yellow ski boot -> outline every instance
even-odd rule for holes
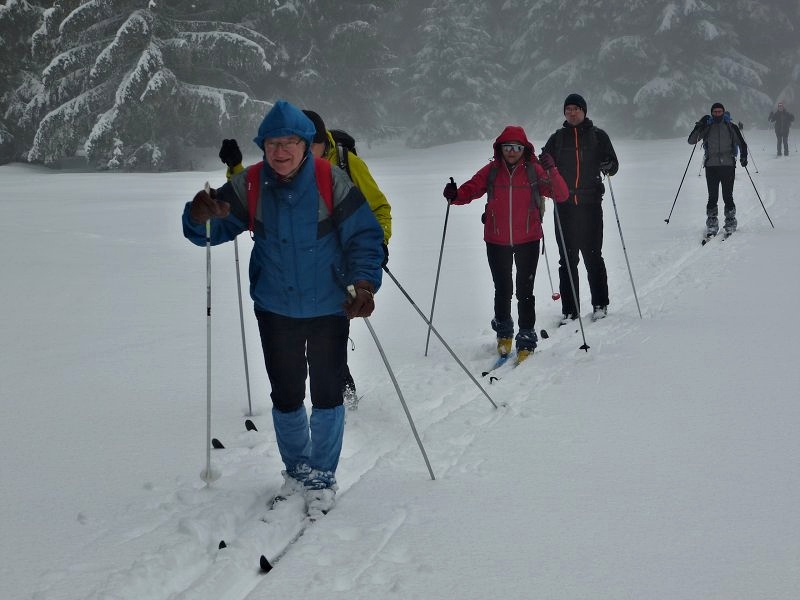
[[[515,360],[514,366],[517,366],[524,361],[533,354],[533,350],[518,350],[516,355]]]
[[[497,338],[497,351],[499,356],[506,356],[510,354],[512,350],[513,340],[512,338]]]

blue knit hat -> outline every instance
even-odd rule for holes
[[[263,151],[264,140],[268,138],[276,138],[296,135],[303,138],[309,146],[317,132],[313,122],[299,109],[286,101],[278,100],[266,115],[259,127],[257,135],[252,141]]]

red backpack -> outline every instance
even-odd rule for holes
[[[247,167],[246,182],[247,197],[249,220],[249,230],[252,239],[257,205],[260,194],[260,185],[259,176],[263,165],[263,161]],[[331,165],[327,160],[320,158],[314,158],[314,162],[316,179],[318,189],[328,209],[329,214],[333,214],[333,183],[331,169]]]

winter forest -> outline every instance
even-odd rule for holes
[[[778,99],[791,104],[800,96],[800,1],[790,0],[387,0],[378,3],[332,0],[243,0],[228,2],[201,0],[6,0],[0,11],[0,163],[25,160],[55,167],[78,164],[97,169],[154,171],[194,168],[197,161],[215,156],[221,138],[249,139],[268,107],[279,98],[321,112],[329,126],[347,129],[366,142],[395,138],[417,147],[494,137],[503,125],[515,121],[539,137],[559,126],[564,95],[574,91],[587,97],[590,117],[617,137],[650,138],[683,136],[716,99],[723,102],[735,120],[762,127]]]

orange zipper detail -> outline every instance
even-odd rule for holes
[[[578,198],[577,191],[580,178],[580,161],[579,156],[578,133],[577,128],[573,128],[575,141],[576,165],[576,169],[575,188],[576,192],[573,199],[574,204],[578,205]]]

